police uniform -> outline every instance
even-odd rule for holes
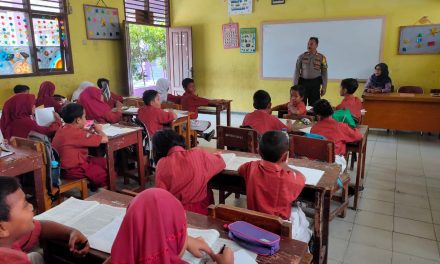
[[[296,63],[296,67],[294,77],[294,85],[300,84],[304,86],[305,90],[304,103],[313,106],[314,103],[320,99],[320,93],[321,83],[324,90],[327,86],[328,75],[327,72],[327,67],[328,67],[326,58],[323,54],[316,52],[317,53],[306,52],[299,56]]]

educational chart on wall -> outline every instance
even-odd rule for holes
[[[257,32],[256,28],[241,28],[240,31],[240,52],[243,53],[255,53],[256,51],[256,36]]]
[[[86,23],[87,39],[104,40],[117,40],[121,38],[120,24],[119,22],[118,9],[116,8],[99,7],[99,6],[84,5],[84,10]]]
[[[429,25],[405,26],[400,27],[399,54],[440,54],[440,24],[433,24]]]
[[[226,24],[222,25],[223,41],[223,45],[224,49],[238,48],[239,46],[239,24],[237,23],[228,23],[230,24]]]
[[[252,13],[252,4],[253,0],[228,0],[228,9],[229,15],[249,14]]]

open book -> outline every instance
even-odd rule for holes
[[[225,245],[230,248],[231,248],[234,253],[234,263],[241,264],[251,264],[256,263],[257,254],[247,250],[243,248],[232,240],[224,239],[220,238],[220,235],[218,231],[213,229],[204,230],[200,229],[188,228],[187,231],[189,236],[196,237],[202,237],[206,242],[212,249],[214,253],[219,253],[223,246]],[[210,259],[208,255],[201,258],[197,258],[187,251],[186,250],[182,259],[191,264],[195,264],[204,263]]]
[[[55,118],[54,113],[55,112],[54,107],[49,107],[47,108],[36,108],[35,111],[35,120],[39,126],[43,126],[47,127],[54,122],[55,122]]]
[[[233,153],[222,153],[221,156],[225,162],[226,166],[225,170],[238,171],[238,168],[243,164],[247,162],[261,160],[258,158],[252,158],[244,157],[240,157]]]
[[[124,127],[120,127],[109,124],[105,124],[101,127],[103,127],[103,132],[108,136],[115,136],[131,132],[135,130],[136,129]]]
[[[74,198],[69,198],[68,200],[53,208],[41,214],[34,217],[35,220],[47,220],[56,222],[79,230],[87,237],[92,248],[97,249],[109,253],[114,240],[118,231],[126,210],[125,208],[115,207],[101,204],[95,201],[85,201]]]
[[[324,171],[320,170],[302,167],[295,166],[293,165],[289,165],[289,167],[300,172],[305,176],[307,185],[311,185],[316,186],[319,181],[324,174]]]

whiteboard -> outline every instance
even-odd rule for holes
[[[268,22],[262,22],[262,45],[260,74],[263,79],[286,79],[293,80],[294,71],[298,56],[307,51],[307,43],[310,37],[314,36],[319,38],[319,42],[318,51],[326,56],[328,64],[328,75],[329,79],[338,79],[351,78],[366,79],[373,74],[375,65],[381,62],[384,17],[370,17],[363,18],[312,21]]]

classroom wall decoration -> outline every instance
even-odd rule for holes
[[[120,24],[119,22],[118,9],[116,8],[99,7],[99,6],[84,5],[84,9],[86,24],[87,38],[97,40],[117,40],[121,38]]]
[[[228,0],[228,9],[229,15],[249,14],[252,13],[252,1],[254,0]]]
[[[67,45],[67,41],[65,38],[65,34],[64,21],[60,20],[57,18],[33,18],[33,23],[35,40],[37,52],[38,66],[39,69],[63,69],[63,61],[61,55],[61,45]]]
[[[406,26],[400,27],[399,54],[440,54],[440,24],[433,24],[429,25]]]
[[[241,28],[240,31],[240,53],[255,53],[256,51],[256,35],[257,31],[256,28]]]
[[[222,26],[223,38],[223,45],[224,49],[238,48],[239,46],[239,24],[237,23],[228,23],[230,24],[225,24]]]

